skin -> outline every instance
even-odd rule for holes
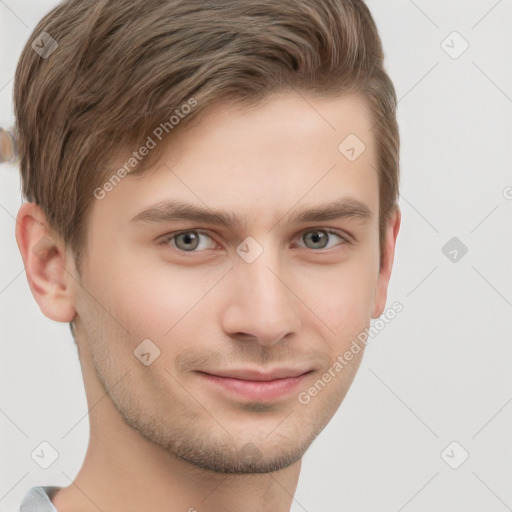
[[[219,104],[209,107],[201,121],[176,132],[159,163],[142,176],[127,176],[103,199],[95,201],[88,223],[87,255],[81,277],[76,271],[73,255],[48,224],[39,207],[25,202],[18,213],[16,235],[31,290],[44,315],[61,323],[73,320],[89,409],[90,440],[83,465],[73,483],[52,497],[59,512],[95,510],[122,512],[175,510],[280,512],[290,510],[300,471],[302,455],[340,406],[356,374],[364,351],[360,351],[308,404],[299,403],[298,394],[310,388],[368,325],[384,311],[400,220],[398,207],[388,223],[382,262],[379,257],[377,163],[370,111],[361,96],[322,97],[283,92],[254,107]],[[274,398],[251,398],[231,392],[200,373],[247,367],[262,372],[277,368],[299,368],[309,371],[291,391]],[[245,227],[225,227],[184,220],[160,223],[130,223],[131,219],[152,204],[174,198],[208,208],[234,212],[247,222]],[[286,219],[302,209],[349,197],[365,204],[372,214],[367,220],[356,217],[292,224]],[[352,163],[337,148],[350,132],[366,144],[366,150]],[[250,264],[235,251],[241,242],[251,235],[264,251]],[[161,354],[146,367],[133,352],[147,338],[159,349]],[[180,237],[163,240],[164,236],[192,230],[205,231],[204,236]],[[325,235],[327,227],[337,234]]]

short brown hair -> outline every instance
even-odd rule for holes
[[[256,103],[272,93],[287,89],[320,94],[362,93],[372,109],[378,162],[380,237],[382,251],[386,225],[397,201],[399,184],[399,135],[396,117],[396,94],[392,83],[383,66],[384,54],[376,26],[363,0],[68,0],[61,3],[40,21],[23,50],[17,67],[14,84],[15,130],[19,151],[23,196],[43,209],[52,227],[72,250],[78,270],[85,251],[87,218],[95,199],[94,190],[106,182],[123,157],[144,143],[156,127],[193,99],[195,106],[186,116],[180,116],[179,129],[185,126],[209,105],[224,100]],[[163,144],[159,144],[131,172],[139,175],[160,155]],[[37,48],[53,50],[45,55]]]

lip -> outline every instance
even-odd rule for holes
[[[232,370],[223,372],[217,371],[215,373],[197,372],[207,381],[221,388],[230,394],[239,398],[243,398],[255,401],[269,401],[284,397],[296,389],[299,385],[312,370],[277,369],[271,372],[263,372],[255,370],[241,370]]]
[[[309,372],[311,370],[307,368],[276,368],[270,371],[265,371],[258,369],[250,369],[237,369],[208,371],[200,372],[207,374],[223,378],[229,378],[250,381],[260,381],[258,382],[270,381],[280,379],[297,377]]]

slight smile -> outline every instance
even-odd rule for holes
[[[238,370],[229,372],[221,372],[214,374],[203,372],[197,372],[201,375],[209,382],[224,389],[224,390],[233,395],[254,401],[271,401],[288,395],[298,387],[299,385],[312,370],[300,371],[294,370],[271,372],[264,374],[257,372]]]

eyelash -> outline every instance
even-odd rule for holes
[[[213,237],[206,231],[198,229],[190,229],[164,235],[164,236],[160,243],[163,245],[167,244],[181,234],[194,233],[206,236],[213,240]],[[306,234],[311,232],[320,231],[337,236],[343,240],[338,245],[352,244],[347,237],[342,235],[338,232],[329,228],[314,228],[301,232],[300,239]],[[200,254],[209,249],[201,251],[193,250],[195,251],[184,251],[176,247],[172,247],[177,253],[189,256],[195,254]],[[310,249],[312,251],[318,253],[328,253],[335,249],[333,247],[328,249]],[[309,249],[306,247],[299,247],[303,249]]]

